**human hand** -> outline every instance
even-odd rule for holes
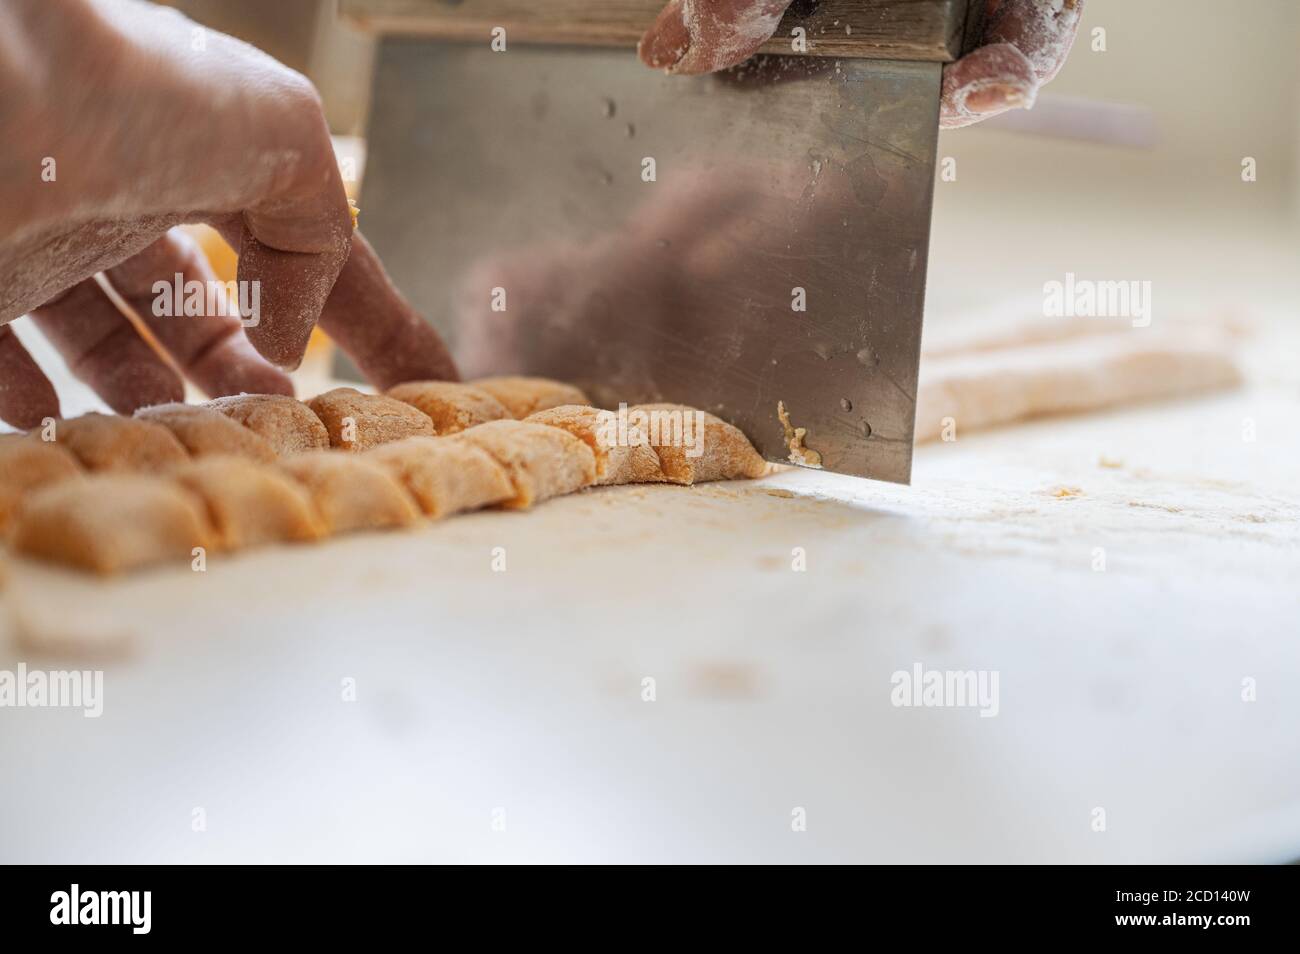
[[[212,396],[249,391],[290,394],[292,385],[280,369],[298,365],[317,319],[380,388],[411,378],[455,378],[456,370],[439,337],[397,293],[353,223],[318,96],[307,80],[249,45],[198,26],[175,12],[133,0],[19,0],[0,8],[0,74],[0,130],[6,145],[0,164],[0,418],[25,428],[58,414],[58,397],[6,323],[28,312],[76,373],[119,413],[183,397],[179,370]],[[257,314],[245,315],[227,298],[197,246],[174,226],[190,222],[210,223],[239,252],[238,289],[256,289]],[[177,276],[211,291],[202,315],[185,315],[182,301],[165,303],[175,317],[155,316],[156,282],[172,285]],[[155,352],[93,278],[98,271],[139,317],[171,361]]]
[[[966,126],[1014,108],[1031,108],[1040,87],[1056,76],[1067,57],[1076,34],[1084,0],[985,0],[989,10],[980,47],[944,68],[940,125],[945,128]],[[746,60],[773,36],[791,0],[670,0],[639,44],[639,56],[646,65],[676,74],[700,74],[726,69]]]

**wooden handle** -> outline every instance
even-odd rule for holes
[[[367,29],[387,34],[415,34],[434,38],[488,43],[494,27],[506,28],[508,42],[568,44],[633,47],[663,7],[665,0],[340,0],[341,13]],[[791,54],[793,29],[804,28],[809,55],[947,62],[957,59],[979,34],[985,4],[982,0],[795,0],[773,38],[761,48],[763,52]]]

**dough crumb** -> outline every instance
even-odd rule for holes
[[[797,497],[792,491],[780,488],[765,488],[762,493],[771,496],[790,499]]]
[[[721,661],[696,662],[690,668],[688,674],[689,691],[698,697],[721,699],[751,699],[760,696],[760,673],[756,666],[743,662]]]
[[[1098,466],[1108,469],[1117,469],[1122,468],[1123,464],[1122,460],[1109,457],[1103,454],[1098,458]]]
[[[1179,507],[1146,502],[1142,501],[1129,501],[1128,506],[1134,508],[1149,509],[1162,511],[1172,513],[1182,513],[1183,509]]]
[[[807,432],[805,428],[793,426],[783,401],[778,401],[777,413],[784,430],[785,440],[790,452],[788,460],[796,464],[817,468],[822,467],[822,458],[819,452],[805,446],[804,441]]]
[[[1059,486],[1051,491],[1052,496],[1058,498],[1070,498],[1083,496],[1083,490],[1077,487]]]

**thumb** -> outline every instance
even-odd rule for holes
[[[670,0],[638,44],[638,54],[645,65],[673,74],[701,74],[729,68],[749,59],[774,34],[791,0]]]

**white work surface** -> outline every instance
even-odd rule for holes
[[[0,861],[55,862],[417,860],[478,861],[1099,861],[1282,860],[1300,856],[1300,438],[1292,285],[1255,345],[1247,389],[1192,401],[1034,424],[919,448],[911,489],[798,470],[743,484],[595,489],[521,513],[481,512],[408,534],[373,535],[210,560],[207,573],[163,570],[106,584],[12,559],[7,567],[0,669],[103,666],[103,717],[52,709],[0,710]],[[918,663],[939,670],[996,670],[1000,710],[894,708],[890,675]],[[128,647],[99,661],[40,653],[20,641],[95,637]],[[1274,259],[1239,257],[1281,284],[1287,255],[1273,246]],[[1256,680],[1258,701],[1242,701],[1245,678]],[[656,701],[642,701],[643,678],[655,679]],[[806,811],[807,831],[792,831],[794,809]],[[791,570],[794,547],[806,553],[806,571]],[[345,679],[355,680],[356,702],[342,701]],[[1093,831],[1094,809],[1105,809],[1106,831]],[[1254,420],[1256,441],[1242,440],[1244,418]],[[491,569],[500,546],[507,570]]]
[[[601,489],[548,503],[529,513],[479,513],[411,534],[373,535],[211,561],[207,574],[168,570],[105,585],[14,562],[5,599],[23,625],[46,637],[68,631],[132,641],[124,657],[106,662],[104,714],[97,721],[70,710],[3,710],[0,760],[5,766],[0,848],[5,861],[466,860],[1277,860],[1300,853],[1300,666],[1295,649],[1300,602],[1298,462],[1237,438],[1241,418],[1262,403],[1243,393],[1162,408],[1042,424],[922,449],[912,490],[800,470],[745,484]],[[920,661],[927,669],[998,670],[1001,711],[893,708],[889,676]],[[25,651],[6,640],[0,668],[83,665]],[[1259,429],[1294,427],[1300,403],[1274,400]],[[1258,680],[1258,702],[1241,701],[1242,678]],[[807,832],[791,831],[793,808],[807,810]],[[1106,809],[1107,831],[1091,831],[1093,808]],[[343,679],[356,679],[357,702],[342,702]],[[641,701],[644,676],[656,679],[656,701]],[[505,548],[506,572],[491,570],[493,547]],[[792,548],[806,551],[807,571],[791,570]],[[193,808],[205,810],[207,831],[191,831]],[[1093,570],[1094,547],[1106,549],[1106,571]],[[491,828],[496,808],[505,808],[506,832]]]

